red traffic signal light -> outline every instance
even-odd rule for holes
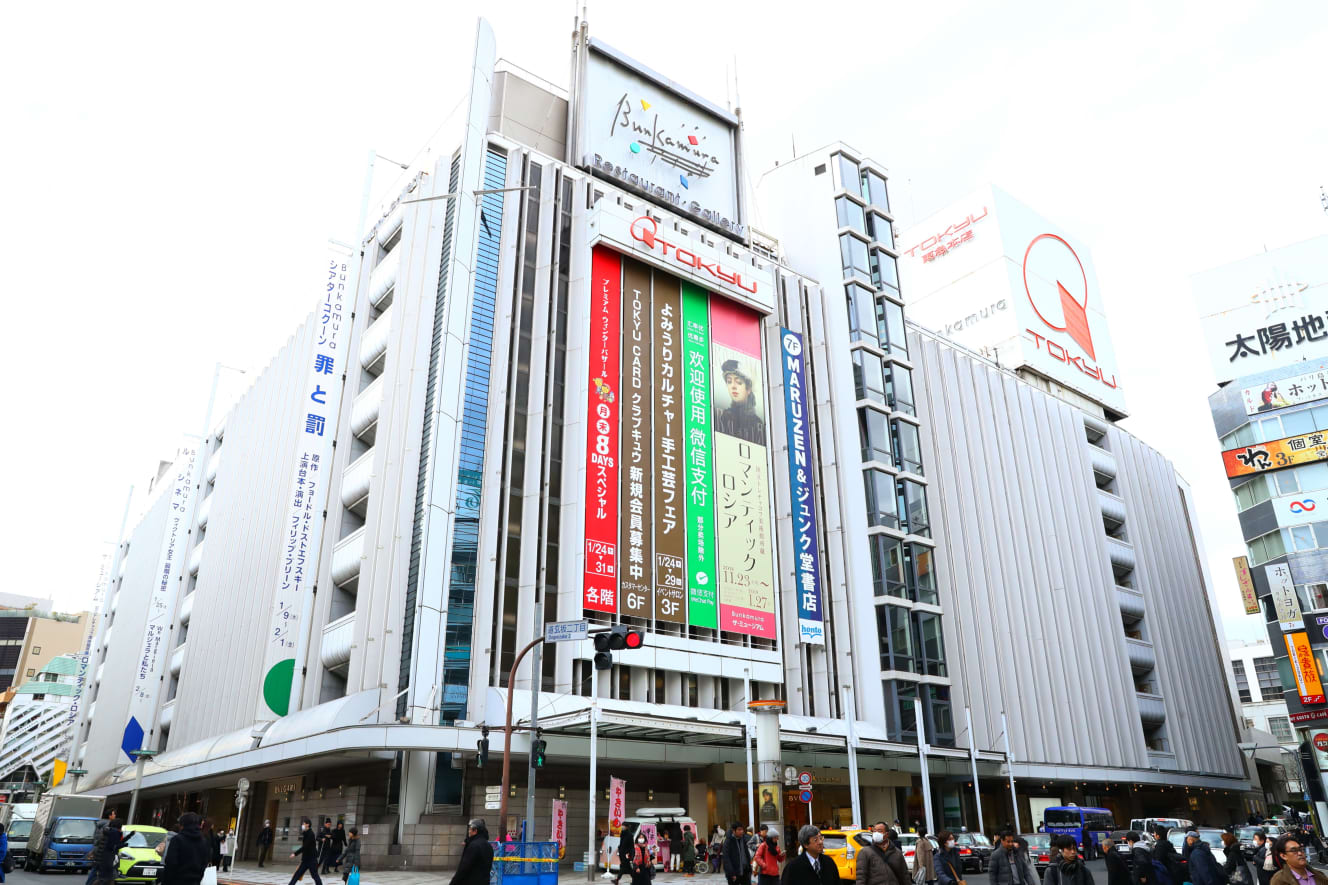
[[[644,635],[642,631],[635,629],[627,629],[623,638],[625,648],[630,649],[634,649],[641,648],[644,644]]]

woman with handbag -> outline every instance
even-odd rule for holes
[[[913,873],[915,885],[934,885],[937,880],[937,872],[932,843],[925,832],[920,834],[915,846]]]
[[[780,876],[780,863],[785,860],[785,853],[779,848],[779,835],[771,829],[762,841],[757,850],[753,862],[753,867],[758,876],[757,885],[778,885]]]
[[[933,861],[937,876],[938,885],[966,885],[962,875],[962,862],[959,855],[954,834],[946,829],[937,834],[937,840],[940,847],[934,854]]]
[[[646,837],[643,833],[638,832],[632,852],[630,867],[631,885],[648,885],[654,875],[654,861]]]
[[[344,850],[337,861],[343,868],[343,880],[350,885],[358,885],[360,876],[359,869],[361,861],[361,844],[356,827],[352,827],[347,830],[347,838]]]
[[[1222,836],[1225,858],[1223,865],[1223,870],[1226,874],[1229,885],[1254,885],[1254,878],[1250,873],[1245,861],[1237,836],[1229,832],[1224,832]]]

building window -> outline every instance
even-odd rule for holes
[[[910,370],[897,365],[891,365],[885,371],[885,380],[887,405],[894,411],[910,415],[915,415],[914,397]]]
[[[1271,497],[1267,475],[1260,475],[1236,487],[1233,492],[1239,512],[1266,501]]]
[[[895,465],[899,470],[923,476],[923,466],[921,458],[919,432],[916,426],[906,421],[898,419],[891,419],[895,458]]]
[[[929,685],[924,696],[925,715],[928,723],[928,741],[933,744],[953,747],[954,739],[954,729],[949,687]]]
[[[850,228],[859,233],[866,233],[866,222],[864,210],[859,204],[845,196],[839,196],[835,201],[838,224],[839,228]]]
[[[1312,611],[1328,609],[1328,584],[1322,583],[1310,583],[1312,584],[1297,585],[1297,589],[1300,603],[1304,611]]]
[[[1279,743],[1290,743],[1294,741],[1294,736],[1289,717],[1285,716],[1270,716],[1268,720],[1269,730]]]
[[[913,629],[910,620],[911,610],[896,605],[880,604],[876,608],[881,665],[883,671],[915,672],[916,666]]]
[[[1251,565],[1259,564],[1286,554],[1286,549],[1281,531],[1277,530],[1256,538],[1247,543],[1250,555]]]
[[[876,469],[863,470],[865,497],[868,525],[895,528],[899,527],[899,519],[896,507],[895,481],[892,475]]]
[[[881,336],[878,327],[877,307],[874,293],[868,288],[854,284],[846,284],[845,289],[850,341],[867,341],[873,345],[879,345]]]
[[[933,567],[933,551],[929,547],[911,543],[904,545],[909,565],[908,574],[910,574],[913,582],[913,598],[918,602],[930,604],[938,604],[935,575]]]
[[[1245,669],[1243,660],[1237,659],[1232,661],[1233,671],[1239,698],[1242,703],[1248,703],[1252,702],[1252,697]]]
[[[896,263],[894,258],[884,251],[879,249],[872,249],[870,257],[870,266],[872,282],[876,288],[899,298],[899,283]]]
[[[885,405],[886,401],[882,362],[879,357],[864,350],[858,350],[853,353],[856,396],[857,400],[866,400]]]
[[[918,683],[901,680],[884,680],[887,735],[888,739],[896,742],[915,743],[917,738],[914,699],[918,697]]]
[[[41,655],[41,647],[33,647],[32,652],[33,655]]]
[[[880,332],[880,343],[882,348],[897,356],[908,357],[903,310],[899,305],[886,298],[879,298],[876,303],[877,307],[877,326]]]
[[[1255,721],[1247,717],[1243,718],[1244,728],[1255,728]]]
[[[845,233],[840,236],[841,256],[844,277],[858,279],[869,283],[872,277],[868,246],[866,242],[851,234]]]
[[[852,192],[860,188],[860,175],[857,162],[844,154],[837,154],[835,159],[839,172],[839,184],[842,189]]]
[[[698,705],[698,679],[696,674],[684,674],[685,686],[685,706],[696,708]]]
[[[889,204],[885,178],[874,171],[866,170],[861,175],[861,191],[863,198],[873,205],[889,213]]]
[[[29,678],[34,677],[35,673],[35,669],[29,668],[26,672],[26,676]]]
[[[1276,659],[1272,657],[1254,658],[1254,670],[1260,693],[1265,701],[1276,699],[1283,693],[1284,684],[1279,674]],[[1294,685],[1294,682],[1290,682],[1286,685]]]
[[[885,464],[893,464],[893,457],[890,446],[890,430],[888,416],[872,408],[860,408],[858,411],[862,462],[878,461]]]
[[[1221,438],[1221,445],[1224,450],[1238,447],[1251,445],[1255,443],[1254,433],[1250,424],[1245,424],[1235,430],[1227,435]]]
[[[908,598],[908,586],[903,542],[880,535],[868,536],[873,574],[873,588],[875,596],[893,596],[899,598]]]
[[[929,519],[924,486],[914,481],[905,479],[897,481],[899,503],[898,510],[902,529],[912,534],[925,536],[929,535]]]
[[[945,676],[945,661],[941,621],[941,615],[929,612],[915,612],[913,616],[915,620],[919,671],[927,675]]]
[[[866,217],[868,234],[873,242],[882,244],[891,249],[895,249],[895,243],[892,226],[889,220],[884,216],[874,212],[869,212]]]

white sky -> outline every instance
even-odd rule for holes
[[[408,163],[461,99],[478,14],[493,22],[501,56],[564,86],[574,3],[452,1],[443,3],[40,4],[10,4],[0,38],[0,207],[7,276],[8,417],[0,451],[13,485],[0,524],[9,554],[9,589],[83,606],[90,597],[102,542],[114,539],[131,482],[140,487],[185,434],[199,431],[216,362],[249,369],[247,378],[223,372],[223,400],[253,378],[313,305],[325,239],[353,239],[369,148]],[[1169,456],[1195,487],[1204,539],[1230,635],[1260,636],[1259,626],[1241,615],[1229,561],[1243,549],[1205,401],[1213,385],[1190,292],[1189,274],[1328,231],[1318,186],[1328,183],[1328,5],[1319,0],[1262,4],[1222,2],[776,3],[590,3],[591,33],[714,101],[724,103],[736,58],[752,174],[791,154],[840,138],[890,166],[897,223],[905,227],[990,180],[1088,243],[1097,267],[1132,418],[1124,425]],[[393,178],[380,163],[374,196],[392,191]]]

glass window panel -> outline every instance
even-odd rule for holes
[[[905,570],[905,563],[900,542],[879,535],[869,536],[873,573],[873,589],[876,596],[893,596],[906,599]]]
[[[1288,657],[1282,657],[1275,660],[1279,675],[1279,681],[1284,691],[1288,685],[1293,688],[1296,686],[1295,678]]]
[[[894,259],[882,250],[872,250],[871,260],[872,284],[878,287],[888,287],[893,290],[898,290],[899,286],[897,267]]]
[[[914,403],[914,397],[910,370],[897,365],[891,365],[885,371],[886,395],[887,403],[892,410],[910,415],[916,414]]]
[[[847,233],[840,236],[841,254],[844,277],[860,279],[865,282],[871,282],[871,274],[867,244],[853,235]]]
[[[1313,525],[1319,548],[1328,548],[1328,523],[1320,522]]]
[[[1280,494],[1287,494],[1300,491],[1298,481],[1297,472],[1294,470],[1284,470],[1274,475]]]
[[[934,604],[938,604],[938,595],[936,589],[936,582],[933,567],[933,551],[929,548],[916,544],[903,545],[909,550],[914,580],[914,599],[919,602]]]
[[[884,684],[885,692],[886,718],[887,733],[890,740],[901,742],[916,742],[915,710],[913,701],[918,695],[918,684],[901,680],[886,680]]]
[[[899,514],[901,527],[910,533],[925,536],[929,535],[929,520],[926,500],[925,487],[911,480],[899,480],[897,484],[899,500]]]
[[[1313,414],[1308,410],[1288,413],[1281,416],[1282,422],[1282,432],[1284,436],[1292,436],[1311,432],[1316,429]]]
[[[889,204],[885,178],[874,172],[868,171],[863,173],[862,182],[862,194],[871,204],[889,212]]]
[[[1301,491],[1311,491],[1328,489],[1328,462],[1318,462],[1298,467],[1294,470]]]
[[[1283,435],[1281,431],[1281,419],[1278,417],[1270,417],[1259,421],[1258,434],[1260,443],[1281,438]]]
[[[888,219],[878,213],[868,212],[867,217],[868,232],[873,242],[878,242],[894,250],[895,244],[892,226]]]
[[[914,616],[917,633],[916,641],[917,655],[920,664],[919,672],[929,675],[944,676],[944,652],[940,616],[929,612],[915,612]]]
[[[1313,550],[1317,545],[1312,527],[1308,526],[1297,526],[1290,529],[1292,538],[1293,548],[1298,551]]]
[[[922,475],[923,470],[918,429],[913,425],[905,421],[894,419],[892,423],[892,435],[894,446],[895,465],[899,470]]]
[[[1283,555],[1287,552],[1286,541],[1284,530],[1269,533],[1263,537],[1265,554],[1265,559],[1269,560]]]
[[[929,713],[931,733],[927,736],[930,742],[943,745],[954,745],[954,728],[949,688],[945,686],[927,686],[925,697]]]
[[[1312,409],[1316,429],[1328,429],[1328,406],[1317,406]]]
[[[899,522],[896,510],[896,496],[892,494],[893,476],[882,471],[870,469],[863,471],[865,499],[869,525],[896,528]]]
[[[859,410],[859,426],[863,461],[879,461],[887,464],[892,463],[892,454],[890,448],[890,436],[889,419],[884,414],[873,409],[863,408]]]
[[[835,199],[838,227],[848,227],[860,232],[866,232],[866,224],[864,210],[859,204],[846,197],[842,196]]]
[[[857,163],[846,155],[840,154],[836,157],[839,170],[841,188],[851,191],[856,191],[860,189],[860,176]]]
[[[882,361],[878,356],[862,350],[856,350],[854,354],[854,372],[857,398],[882,404],[886,404]]]
[[[874,292],[864,287],[848,283],[845,287],[850,330],[850,337],[852,341],[865,340],[878,345],[880,338]]]
[[[908,618],[909,610],[886,604],[876,605],[876,613],[880,654],[880,665],[882,670],[901,670],[912,673],[913,663],[912,637],[909,628]]]
[[[1297,586],[1300,604],[1303,610],[1310,611],[1328,609],[1328,584],[1320,583],[1312,583]]]
[[[888,299],[884,298],[879,298],[876,303],[881,346],[893,354],[907,357],[907,344],[905,334],[904,315],[901,307]]]

